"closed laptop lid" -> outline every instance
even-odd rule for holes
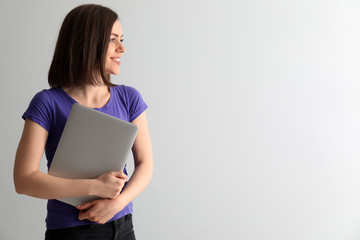
[[[130,155],[131,149],[138,131],[138,126],[109,115],[76,103],[73,105],[66,123],[52,162],[49,171],[50,175],[66,178],[83,179],[93,179],[106,172],[113,171],[119,171],[124,169],[126,162]],[[70,204],[74,206],[97,198],[94,196],[83,196],[85,197],[60,199],[59,200]]]

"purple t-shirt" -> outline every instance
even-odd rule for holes
[[[48,169],[51,164],[54,155],[64,127],[72,106],[76,101],[71,97],[61,88],[52,88],[40,92],[36,94],[30,103],[28,108],[22,116],[23,120],[27,118],[41,125],[49,133],[45,148],[45,153],[47,160]],[[123,85],[119,85],[114,87],[110,87],[111,96],[108,102],[103,108],[94,108],[99,111],[129,122],[133,121],[143,112],[147,109],[147,105],[143,100],[139,92],[135,89],[131,87]],[[47,229],[56,229],[69,227],[88,224],[94,224],[87,220],[78,220],[79,210],[72,206],[57,200],[48,200],[46,223]],[[125,208],[114,216],[110,221],[117,219],[133,212],[131,201]],[[126,174],[126,169],[123,170]]]

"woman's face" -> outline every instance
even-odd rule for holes
[[[117,75],[119,72],[120,62],[120,58],[122,54],[126,50],[122,43],[122,38],[123,34],[122,29],[120,22],[116,20],[112,28],[109,45],[106,56],[105,65],[105,73]]]

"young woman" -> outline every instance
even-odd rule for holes
[[[135,239],[132,222],[132,200],[145,189],[152,176],[153,166],[152,150],[145,112],[147,106],[137,90],[131,87],[123,85],[115,85],[110,82],[110,74],[119,74],[120,59],[125,50],[122,37],[123,33],[117,14],[108,8],[98,5],[91,4],[77,7],[70,11],[64,20],[60,30],[48,77],[50,89],[44,90],[36,94],[22,117],[26,121],[15,159],[14,174],[15,188],[18,193],[48,200],[46,221],[47,229],[44,239]],[[127,181],[126,170],[118,172],[111,172],[103,174],[96,179],[68,179],[51,176],[38,170],[44,150],[50,167],[59,140],[72,105],[76,102],[89,107],[127,121],[137,125],[139,130],[132,149],[135,165],[135,169],[131,178]],[[54,199],[84,195],[96,195],[102,198],[75,207]]]

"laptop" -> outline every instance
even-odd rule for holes
[[[130,155],[132,147],[139,128],[135,125],[104,113],[84,106],[75,102],[72,107],[57,148],[51,165],[49,169],[49,174],[54,176],[75,179],[94,179],[104,173],[111,171],[120,171],[124,169],[126,162]],[[74,206],[99,198],[96,196],[80,196],[82,197],[62,198],[58,200]]]

